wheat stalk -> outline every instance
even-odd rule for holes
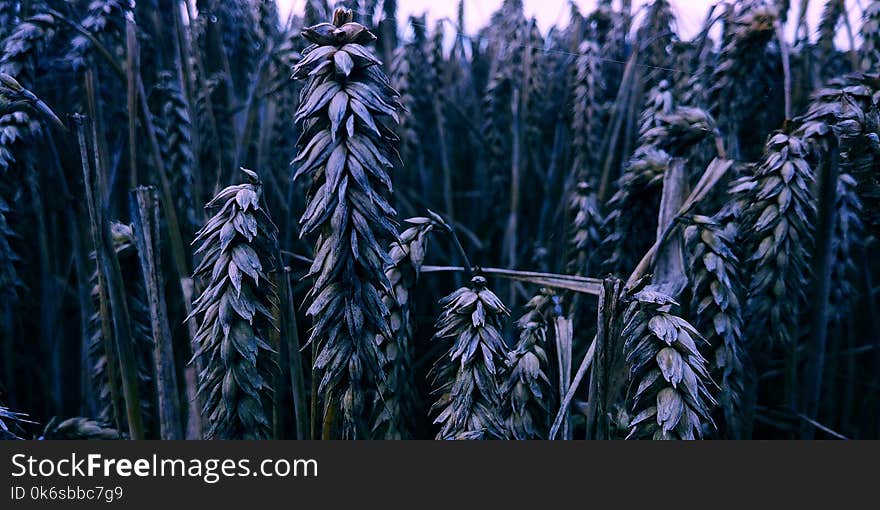
[[[393,144],[398,140],[386,123],[397,121],[397,95],[378,66],[378,60],[363,45],[373,41],[376,37],[361,25],[351,22],[351,11],[336,10],[332,24],[324,23],[305,29],[303,34],[312,44],[294,71],[294,78],[309,77],[296,118],[305,131],[299,143],[300,152],[293,164],[297,168],[295,179],[305,178],[309,184],[308,205],[300,221],[303,236],[317,234],[314,262],[307,276],[315,280],[307,298],[313,325],[310,339],[316,352],[314,367],[320,379],[318,390],[325,405],[325,426],[332,421],[331,408],[340,410],[344,437],[367,436],[368,395],[384,377],[381,369],[383,356],[374,339],[378,336],[393,338],[388,319],[389,312],[380,297],[391,290],[384,268],[391,262],[383,243],[395,237],[394,210],[382,195],[391,189],[389,170],[396,155]]]
[[[434,390],[439,396],[431,410],[437,415],[433,423],[441,425],[436,439],[504,439],[508,434],[503,421],[501,408],[503,400],[500,382],[507,358],[507,348],[501,334],[503,318],[511,313],[500,300],[486,285],[486,279],[481,276],[474,276],[468,287],[462,287],[440,301],[443,311],[436,325],[435,341],[453,340],[452,348],[434,365]]]
[[[262,202],[262,185],[256,173],[242,168],[248,179],[247,183],[228,187],[218,193],[205,207],[218,210],[198,233],[194,243],[200,245],[194,254],[203,256],[194,273],[207,287],[195,301],[191,318],[197,316],[201,318],[195,340],[199,350],[195,355],[203,357],[204,368],[199,375],[199,392],[204,398],[203,413],[209,425],[205,436],[210,439],[268,439],[272,429],[272,386],[277,365],[274,348],[269,345],[270,330],[276,328],[277,294],[266,274],[274,269],[277,250],[277,231]]]
[[[111,222],[111,233],[113,245],[125,286],[126,305],[129,313],[138,379],[139,401],[145,429],[150,438],[158,432],[156,428],[156,406],[154,394],[152,353],[154,348],[151,323],[143,277],[140,271],[137,252],[131,226],[118,222]],[[90,375],[99,404],[98,420],[109,424],[119,416],[125,416],[125,403],[120,394],[114,399],[114,388],[121,388],[122,382],[116,369],[109,366],[117,357],[113,354],[108,357],[107,346],[112,346],[113,338],[105,338],[103,323],[105,315],[101,313],[99,276],[97,268],[91,276],[92,289],[91,294],[94,310],[89,322],[90,336],[87,340],[91,364]]]
[[[621,333],[631,383],[629,399],[632,418],[628,438],[639,439],[694,439],[702,437],[704,425],[713,426],[711,411],[716,402],[709,391],[712,382],[706,366],[707,362],[699,350],[698,343],[706,343],[696,329],[683,319],[671,313],[670,308],[678,304],[668,296],[648,290],[643,290],[629,297],[631,301],[624,314]]]

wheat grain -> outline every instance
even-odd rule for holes
[[[376,340],[383,352],[386,378],[381,391],[377,394],[374,407],[377,411],[372,428],[375,436],[387,439],[399,439],[408,437],[413,427],[414,412],[418,408],[414,398],[417,391],[412,376],[414,323],[411,296],[420,274],[431,233],[437,230],[445,231],[450,228],[436,215],[405,220],[412,226],[401,233],[398,241],[392,243],[389,253],[391,264],[386,268],[385,273],[391,285],[391,293],[385,294],[382,299],[389,312],[389,322],[393,335],[390,339],[378,334]]]
[[[157,128],[162,136],[156,136],[160,140],[163,159],[166,161],[167,170],[174,180],[171,184],[173,189],[183,191],[177,195],[176,206],[191,228],[201,223],[201,214],[196,211],[195,204],[201,201],[200,183],[197,182],[198,173],[194,151],[193,129],[186,100],[175,77],[169,72],[161,72],[159,76],[159,83],[155,89],[160,112]]]
[[[582,182],[594,168],[598,156],[596,152],[600,143],[601,128],[599,99],[604,86],[599,68],[599,48],[593,41],[583,41],[578,48],[578,54],[576,62],[576,75],[574,81],[572,118],[571,122],[572,140],[571,145],[573,165],[572,173]]]
[[[388,321],[389,312],[380,297],[391,290],[384,270],[390,261],[384,245],[396,235],[393,220],[395,212],[382,195],[392,187],[388,170],[393,167],[396,137],[386,123],[397,122],[397,95],[378,66],[378,61],[364,45],[373,41],[376,37],[361,25],[351,22],[351,11],[336,10],[332,24],[324,23],[305,29],[303,34],[312,44],[294,71],[294,78],[309,77],[296,118],[305,131],[299,142],[299,154],[293,163],[296,168],[295,179],[304,178],[309,183],[308,205],[300,221],[303,236],[317,234],[314,263],[307,276],[315,280],[308,296],[308,314],[314,321],[310,339],[317,353],[314,366],[320,378],[319,391],[325,406],[325,425],[331,418],[330,409],[340,409],[343,437],[363,437],[367,435],[368,395],[384,377],[381,369],[383,356],[375,341],[376,336],[393,337]]]
[[[705,337],[712,353],[708,358],[712,372],[720,386],[718,400],[724,419],[720,426],[725,437],[736,439],[744,438],[746,434],[741,418],[744,414],[743,405],[746,349],[743,343],[743,327],[742,306],[744,298],[740,275],[740,263],[734,252],[734,232],[726,232],[719,219],[695,216],[692,225],[687,227],[685,234],[689,255],[689,275],[691,291],[690,314],[694,325]]]
[[[503,318],[511,313],[492,291],[486,287],[485,277],[474,276],[469,287],[462,287],[440,301],[443,311],[436,325],[435,341],[453,340],[452,348],[434,365],[434,390],[439,396],[431,410],[437,415],[433,423],[441,425],[436,439],[450,440],[499,439],[507,437],[501,409],[503,397],[500,386],[507,358],[507,348],[501,334]]]
[[[807,301],[805,295],[809,269],[808,263],[813,240],[812,223],[816,211],[811,189],[814,174],[806,160],[807,148],[801,140],[779,131],[770,137],[766,145],[766,152],[752,178],[752,189],[741,191],[748,193],[740,228],[745,246],[747,285],[746,316],[750,317],[747,326],[747,335],[751,340],[785,345],[790,345],[796,341],[799,306]]]
[[[643,290],[630,297],[631,302],[624,313],[622,335],[631,384],[629,397],[631,414],[629,439],[694,439],[702,437],[704,425],[714,426],[710,415],[712,407],[717,404],[708,389],[712,383],[703,356],[699,353],[698,343],[706,343],[697,330],[686,321],[670,312],[670,306],[678,306],[671,297],[648,290]]]
[[[505,424],[512,438],[519,440],[546,438],[548,430],[550,413],[555,401],[550,381],[547,375],[549,364],[547,349],[551,318],[561,312],[557,297],[554,292],[548,289],[543,289],[526,304],[526,313],[516,321],[516,325],[519,330],[519,340],[509,353],[507,362],[509,375],[502,386],[501,391],[504,396]]]
[[[775,34],[774,24],[779,16],[776,7],[760,3],[745,2],[736,6],[731,4],[724,36],[724,45],[712,75],[708,96],[709,111],[717,121],[726,141],[726,145],[732,156],[743,157],[741,140],[744,130],[754,130],[754,117],[762,111],[760,98],[764,96],[766,90],[762,81],[768,74],[768,62],[779,62],[767,55],[769,42]]]
[[[194,274],[206,284],[205,291],[195,300],[191,318],[197,316],[201,318],[195,340],[204,361],[203,371],[199,375],[199,392],[204,398],[203,413],[208,422],[207,439],[266,439],[270,437],[272,426],[272,386],[277,365],[274,348],[269,345],[270,330],[277,327],[277,296],[267,273],[274,269],[277,250],[277,231],[262,202],[262,185],[256,173],[242,168],[248,179],[247,183],[228,187],[221,191],[205,207],[218,210],[198,233],[195,242],[200,246],[194,253],[203,257]]]

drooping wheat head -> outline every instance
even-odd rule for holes
[[[625,167],[623,175],[617,180],[617,191],[608,202],[604,228],[607,234],[602,243],[602,250],[605,255],[602,271],[614,274],[626,274],[634,268],[637,261],[650,245],[653,233],[656,229],[656,216],[653,212],[659,208],[659,192],[665,171],[671,158],[668,153],[655,145],[659,138],[654,135],[649,139],[644,136],[660,125],[661,117],[672,113],[675,107],[669,82],[663,81],[649,92],[647,102],[639,120],[639,145]],[[645,214],[632,215],[633,210],[644,210]]]
[[[854,74],[829,82],[827,86],[816,92],[806,114],[796,119],[798,135],[809,143],[815,158],[819,160],[829,157],[829,150],[840,150],[840,172],[852,175],[857,181],[857,193],[864,206],[863,217],[874,233],[880,233],[880,174],[877,170],[880,165],[880,98],[880,75],[875,74]]]

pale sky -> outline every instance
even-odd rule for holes
[[[699,31],[711,5],[717,4],[720,0],[670,0],[677,14],[678,29],[681,36],[686,39],[691,37]],[[458,0],[398,0],[398,9],[400,20],[405,21],[410,14],[428,13],[429,26],[433,26],[433,21],[444,17],[455,19]],[[547,28],[553,24],[564,25],[568,19],[568,0],[523,0],[527,15],[536,17],[542,30],[546,32]],[[466,33],[472,34],[485,24],[489,17],[501,4],[503,0],[465,0]],[[858,35],[861,11],[858,6],[858,0],[846,0],[854,32]],[[306,0],[277,0],[284,16],[290,11],[302,12]],[[814,35],[824,2],[810,2],[809,23]],[[596,0],[574,0],[585,14],[591,11],[596,4]],[[845,32],[841,27],[838,44],[844,45],[848,44]],[[651,2],[648,0],[634,0],[634,10]],[[798,14],[795,8],[789,18],[793,18]]]

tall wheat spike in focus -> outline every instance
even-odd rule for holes
[[[194,274],[206,284],[206,288],[195,302],[192,314],[201,318],[195,340],[205,368],[199,376],[199,392],[204,400],[203,413],[208,424],[206,437],[210,439],[269,439],[272,428],[272,385],[277,367],[276,352],[269,344],[270,329],[277,328],[277,318],[272,314],[277,308],[277,294],[266,273],[274,268],[277,249],[277,230],[262,203],[262,185],[256,173],[242,168],[248,179],[248,183],[226,187],[206,207],[219,209],[198,233],[195,242],[200,245],[195,254],[203,257]]]
[[[686,321],[670,312],[670,308],[678,304],[669,296],[648,290],[644,290],[632,296],[623,318],[624,324],[621,334],[631,381],[630,397],[632,417],[628,439],[694,439],[702,437],[704,423],[714,426],[710,413],[716,402],[708,390],[712,383],[707,367],[707,362],[700,352],[697,343],[706,343],[697,330]]]
[[[320,379],[318,391],[324,404],[325,430],[335,421],[331,409],[339,409],[343,438],[367,437],[368,396],[384,380],[382,354],[375,341],[376,335],[394,340],[388,319],[389,311],[381,297],[391,291],[385,269],[391,262],[385,247],[396,236],[395,211],[383,196],[392,189],[389,171],[398,156],[394,147],[397,138],[387,124],[397,123],[397,93],[392,89],[377,60],[364,45],[376,39],[363,25],[351,22],[351,11],[336,9],[332,23],[324,23],[305,29],[302,35],[313,44],[304,51],[304,57],[294,69],[294,79],[307,78],[296,120],[303,125],[303,134],[298,143],[299,153],[293,163],[296,169],[295,179],[305,178],[309,187],[306,209],[300,221],[302,235],[316,235],[315,260],[306,276],[315,280],[307,298],[307,314],[314,319],[310,339],[317,354],[313,366]]]
[[[435,392],[440,395],[431,410],[437,413],[434,423],[441,426],[437,439],[449,440],[504,439],[508,434],[503,421],[501,405],[503,400],[500,383],[507,358],[507,348],[501,334],[503,317],[509,316],[510,312],[495,294],[488,288],[486,278],[474,275],[468,287],[462,287],[440,301],[443,311],[437,323],[436,341],[453,340],[453,347],[435,364]]]

